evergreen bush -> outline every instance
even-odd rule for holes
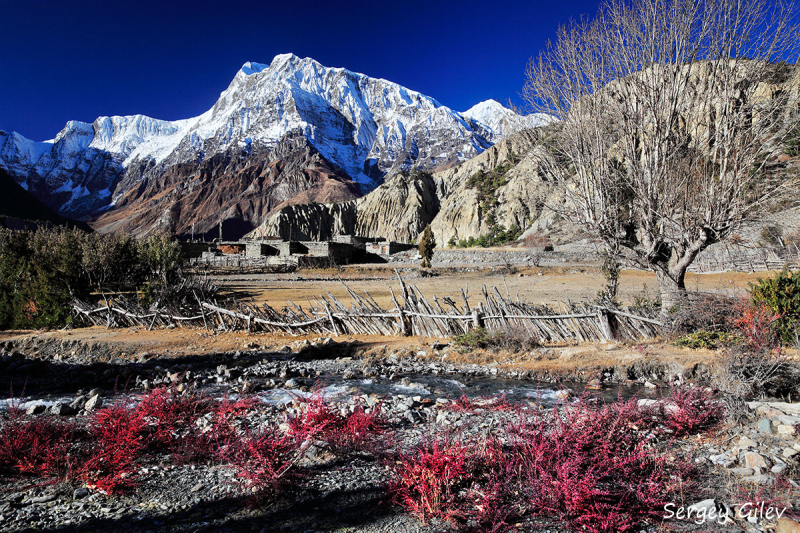
[[[800,317],[800,272],[785,269],[770,278],[759,278],[757,282],[748,284],[753,304],[766,306],[775,315],[780,317],[775,320],[775,326],[784,342],[792,343],[796,341],[796,331]]]

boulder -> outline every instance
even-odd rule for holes
[[[772,434],[776,431],[774,425],[770,419],[766,418],[762,418],[758,423],[758,431],[763,434]]]
[[[84,409],[88,411],[92,411],[98,409],[103,406],[103,402],[101,396],[96,395],[91,397],[90,397],[88,401],[84,404]]]
[[[41,414],[45,412],[47,408],[45,404],[41,403],[33,403],[27,407],[26,412],[27,415],[36,415]]]
[[[741,458],[741,462],[748,468],[757,469],[765,469],[769,468],[767,460],[759,454],[755,452],[750,451],[743,453]]]

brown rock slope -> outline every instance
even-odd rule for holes
[[[236,239],[257,227],[267,214],[278,207],[297,202],[330,202],[350,199],[358,195],[359,187],[340,169],[327,160],[309,144],[305,138],[287,136],[275,147],[262,152],[248,155],[225,153],[214,156],[198,164],[181,164],[171,167],[154,178],[143,178],[134,186],[129,187],[113,208],[92,221],[92,227],[103,232],[124,230],[134,234],[144,234],[156,229],[179,235],[190,235],[194,224],[195,235],[218,236],[218,222],[223,221],[224,239]]]
[[[263,225],[249,236],[274,235],[297,239],[326,239],[338,234],[353,234],[361,236],[375,236],[400,241],[415,239],[429,223],[432,227],[437,241],[443,245],[453,238],[457,240],[480,236],[489,232],[489,214],[482,211],[480,192],[468,180],[478,172],[489,172],[504,165],[509,169],[504,172],[506,183],[491,193],[499,202],[491,211],[496,223],[508,227],[515,225],[523,229],[535,222],[547,224],[539,220],[544,199],[550,188],[541,160],[549,156],[546,150],[537,146],[538,131],[528,130],[505,139],[479,155],[455,167],[432,174],[418,172],[397,175],[364,197],[341,204],[305,206],[301,205],[287,206],[268,216]]]

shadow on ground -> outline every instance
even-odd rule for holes
[[[406,515],[400,515],[398,509],[384,503],[385,491],[378,489],[342,491],[327,495],[313,494],[297,502],[277,504],[261,503],[251,498],[228,498],[207,502],[186,510],[169,514],[143,514],[136,516],[127,515],[117,518],[94,518],[75,524],[42,529],[32,528],[25,529],[26,533],[57,531],[74,533],[91,531],[136,532],[159,531],[191,532],[280,531],[338,531],[356,528],[360,531],[369,531],[371,523],[376,525],[375,531],[386,531],[387,522],[397,522],[394,518],[410,525],[412,530],[419,531],[416,521]]]

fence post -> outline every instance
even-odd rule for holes
[[[500,311],[501,318],[503,325],[503,326],[507,331],[509,327],[509,325],[508,320],[507,320],[505,311],[501,308]]]
[[[332,327],[334,334],[334,336],[338,337],[339,335],[338,329],[336,325],[335,320],[331,312],[329,305],[326,304],[326,311]]]
[[[403,309],[398,306],[399,310],[399,315],[400,329],[403,336],[411,336],[410,325],[406,322],[406,318]]]
[[[605,309],[600,309],[598,312],[598,318],[602,332],[608,341],[614,340],[614,335],[609,318],[609,312]]]
[[[481,308],[474,308],[472,312],[472,316],[473,328],[475,329],[484,327],[483,314]]]

